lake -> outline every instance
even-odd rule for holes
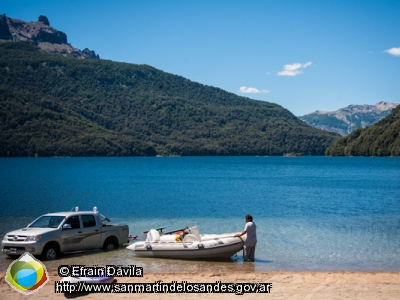
[[[128,223],[131,235],[143,235],[143,231],[158,227],[174,230],[196,222],[201,233],[241,232],[245,224],[244,215],[251,213],[257,226],[256,263],[243,263],[240,252],[228,262],[190,262],[178,260],[139,258],[125,249],[110,252],[94,251],[68,255],[59,260],[45,263],[48,268],[54,269],[61,264],[112,264],[135,265],[143,267],[145,272],[180,272],[208,270],[226,271],[243,270],[266,271],[274,270],[359,271],[400,271],[400,158],[358,157],[96,157],[92,158],[0,158],[0,234],[23,227],[37,217],[48,212],[69,211],[76,205],[82,210],[91,210],[95,206],[114,223]],[[4,271],[13,260],[0,253],[0,270]]]

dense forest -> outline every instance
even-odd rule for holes
[[[400,106],[397,106],[390,115],[369,127],[357,129],[349,135],[338,140],[330,147],[326,151],[326,155],[339,156],[400,156]]]
[[[340,136],[311,127],[280,106],[272,103],[241,97],[217,88],[196,83],[179,76],[167,73],[146,65],[138,65],[101,60],[79,59],[58,54],[50,54],[24,43],[9,42],[0,44],[0,156],[91,156],[188,155],[282,155],[286,153],[295,153],[305,155],[323,155],[325,150]]]

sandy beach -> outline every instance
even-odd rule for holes
[[[0,273],[0,299],[62,299],[69,298],[92,299],[130,299],[138,296],[142,299],[156,299],[160,297],[170,299],[177,298],[186,299],[190,297],[213,299],[230,299],[236,297],[247,299],[398,299],[400,294],[400,272],[291,272],[287,271],[277,272],[242,272],[228,273],[208,272],[186,273],[145,273],[143,277],[118,277],[116,283],[154,283],[158,281],[165,283],[180,282],[195,283],[215,283],[221,281],[220,285],[232,283],[263,283],[265,288],[268,282],[272,284],[268,293],[245,293],[241,296],[230,293],[190,293],[185,294],[171,293],[167,294],[151,293],[136,295],[129,293],[97,293],[66,295],[62,293],[55,293],[55,283],[61,279],[55,271],[49,271],[50,280],[39,290],[29,295],[23,295],[12,288],[5,280],[5,272]]]

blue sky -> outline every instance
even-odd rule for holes
[[[95,51],[103,59],[136,64],[146,64],[166,72],[179,75],[202,84],[217,87],[245,97],[277,103],[298,116],[317,110],[333,111],[351,104],[375,104],[381,101],[400,102],[400,1],[378,0],[350,0],[310,1],[306,0],[248,1],[229,0],[199,1],[167,1],[145,0],[120,1],[86,0],[43,1],[28,0],[10,1],[0,0],[0,13],[5,13],[8,17],[29,21],[37,21],[39,15],[47,15],[51,26],[67,34],[69,43],[79,49],[88,48]]]

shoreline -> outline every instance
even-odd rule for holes
[[[250,283],[266,284],[271,283],[270,293],[245,293],[242,297],[249,299],[261,299],[267,297],[273,299],[342,299],[346,298],[355,299],[397,299],[400,292],[400,272],[368,272],[364,271],[352,272],[335,271],[331,272],[314,272],[306,271],[302,272],[290,271],[257,272],[251,271],[226,272],[213,272],[162,273],[148,273],[144,272],[143,277],[115,277],[118,283],[153,283],[157,282],[168,283],[214,283],[226,284],[233,283]],[[4,279],[6,272],[0,272],[0,299],[32,299],[55,298],[62,299],[69,298],[94,299],[128,299],[136,296],[128,293],[98,293],[65,295],[61,293],[55,293],[56,281],[63,279],[53,270],[48,271],[49,281],[37,291],[28,295],[24,295],[16,291]],[[236,293],[193,293],[189,294],[171,293],[167,294],[151,293],[136,295],[145,299],[156,299],[160,297],[172,299],[177,298],[186,299],[190,297],[214,299],[230,299]]]

